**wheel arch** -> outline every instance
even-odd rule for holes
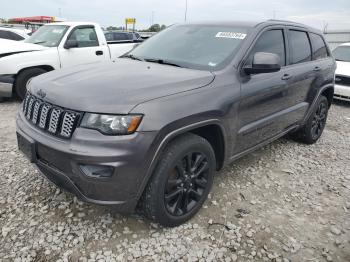
[[[220,170],[224,165],[226,157],[226,134],[224,128],[219,119],[210,119],[212,120],[207,120],[188,125],[174,130],[170,132],[166,135],[161,140],[155,152],[152,160],[145,176],[140,186],[139,191],[137,195],[137,201],[140,199],[157,165],[159,159],[162,153],[169,143],[175,139],[185,134],[190,133],[195,134],[204,138],[211,144],[215,153],[216,161],[216,169]],[[210,138],[212,135],[219,136],[214,138]]]
[[[16,75],[17,76],[24,71],[30,69],[35,68],[39,68],[47,71],[47,72],[55,70],[55,68],[53,66],[49,65],[38,65],[34,66],[31,66],[23,68],[18,71]]]
[[[49,65],[38,65],[34,66],[31,66],[20,69],[15,75],[15,77],[12,89],[12,93],[15,93],[15,89],[17,82],[17,77],[24,71],[29,69],[38,68],[42,69],[48,72],[55,70],[55,68],[53,66]]]
[[[334,94],[334,88],[333,86],[329,86],[325,88],[321,93],[321,95],[323,95],[327,98],[328,102],[328,107],[330,107],[332,103]]]
[[[314,97],[314,98],[311,105],[310,106],[307,113],[306,113],[301,125],[305,124],[305,123],[310,116],[320,96],[323,95],[327,98],[328,102],[328,106],[330,107],[333,100],[334,90],[334,85],[332,84],[329,84],[322,86]]]

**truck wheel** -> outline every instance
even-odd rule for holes
[[[16,79],[15,88],[16,94],[23,100],[27,91],[27,86],[29,82],[32,78],[47,72],[46,70],[39,68],[29,68],[31,69],[26,69],[19,74]]]
[[[212,185],[216,162],[214,152],[208,141],[201,137],[193,134],[186,134],[172,141],[163,152],[156,168],[145,190],[140,204],[143,212],[146,217],[164,226],[168,226],[173,227],[181,224],[188,220],[197,213],[206,199],[210,190]]]
[[[315,107],[312,113],[304,126],[300,129],[291,135],[294,139],[303,143],[308,144],[312,144],[316,142],[321,136],[325,126],[328,114],[328,101],[325,96],[321,95],[318,99],[316,103]]]

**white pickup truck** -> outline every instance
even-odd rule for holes
[[[82,64],[92,63],[115,59],[131,50],[136,45],[132,41],[112,44],[108,44],[101,28],[98,24],[94,23],[80,22],[63,22],[44,25],[31,36],[22,42],[0,39],[0,97],[11,97],[15,92],[21,99],[25,95],[27,85],[32,78],[43,73],[61,68],[74,66]]]

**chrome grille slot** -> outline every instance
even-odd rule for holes
[[[60,116],[62,112],[62,110],[58,108],[53,108],[50,115],[51,115],[50,118],[48,127],[48,131],[52,133],[56,133],[58,127]]]
[[[55,106],[40,99],[32,95],[28,92],[23,102],[22,109],[24,115],[28,120],[31,123],[48,132],[53,135],[62,137],[67,138],[71,137],[76,127],[76,125],[81,115],[79,112],[76,112]]]
[[[51,106],[47,104],[43,104],[40,116],[39,125],[40,128],[44,129],[46,126],[47,119],[49,111],[51,107]]]
[[[65,112],[62,123],[62,126],[61,130],[60,135],[64,137],[70,137],[72,133],[72,129],[74,128],[77,117],[77,114],[72,112]]]
[[[34,104],[33,114],[32,118],[32,122],[33,124],[37,124],[38,116],[41,103],[39,100],[36,100]]]
[[[27,110],[26,114],[26,118],[29,119],[31,118],[31,114],[33,109],[34,97],[30,97],[28,100]]]

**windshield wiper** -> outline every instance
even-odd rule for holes
[[[148,58],[150,59],[144,59],[144,61],[155,63],[161,64],[174,66],[179,67],[184,67],[180,65],[172,62],[161,59],[154,59]]]
[[[129,58],[135,60],[142,61],[146,61],[144,59],[133,55],[134,54],[129,54],[121,56],[121,58]]]
[[[334,60],[339,61],[344,61],[346,60],[337,59],[337,58]]]
[[[34,44],[40,44],[48,42],[46,41],[41,41],[37,42],[32,43]]]

